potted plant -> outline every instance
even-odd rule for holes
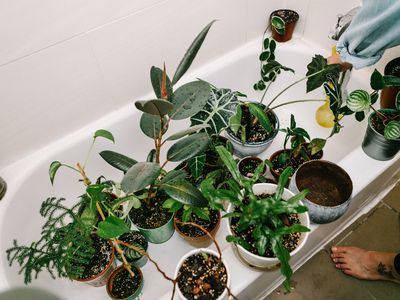
[[[395,103],[396,95],[400,92],[400,88],[399,87],[391,86],[386,86],[382,88],[380,96],[380,107],[383,108],[389,108],[394,109],[395,107]],[[400,77],[400,57],[397,57],[386,64],[384,71],[384,75],[394,76],[396,77]]]
[[[116,185],[110,181],[104,181],[102,175],[94,184],[87,176],[85,170],[86,161],[82,166],[79,162],[75,167],[55,161],[50,164],[49,175],[52,184],[59,167],[67,167],[79,173],[86,188],[84,194],[80,197],[78,202],[69,207],[65,205],[65,199],[52,197],[43,202],[40,211],[41,215],[47,219],[43,226],[40,239],[27,246],[21,245],[14,239],[14,246],[7,250],[7,258],[11,265],[15,262],[19,264],[24,275],[25,284],[32,282],[32,275],[36,278],[41,271],[47,270],[52,278],[59,277],[65,277],[95,286],[103,286],[116,265],[114,259],[116,251],[122,257],[123,265],[132,276],[134,275],[117,240],[118,236],[131,231],[125,222],[116,216],[115,211],[119,209],[121,203],[132,201],[124,196],[117,198]],[[114,141],[112,134],[104,130],[98,130],[94,135],[93,144],[99,136]],[[93,147],[91,147],[87,156],[88,158]]]
[[[177,278],[178,294],[181,299],[216,299],[220,300],[224,299],[228,299],[228,290],[225,288],[229,285],[230,279],[229,270],[226,263],[217,252],[206,248],[202,248],[200,249],[194,249],[183,256],[178,263],[175,273],[175,278]]]
[[[309,92],[321,86],[332,77],[339,77],[340,65],[328,65],[325,58],[317,54],[307,66],[308,70],[306,76],[289,85],[271,99],[266,106],[263,102],[271,85],[282,71],[290,71],[294,73],[294,70],[284,66],[275,60],[276,41],[268,38],[263,39],[262,51],[259,58],[261,62],[260,80],[254,84],[253,89],[264,92],[259,103],[247,102],[241,102],[236,111],[235,115],[231,117],[227,131],[227,136],[231,141],[235,150],[235,154],[241,157],[248,156],[254,156],[266,150],[272,142],[279,130],[279,121],[275,111],[279,107],[295,103],[320,101],[324,102],[327,100],[321,99],[303,99],[286,101],[274,106],[272,105],[283,93],[294,85],[307,79],[306,92]]]
[[[241,174],[245,177],[250,178],[254,175],[255,171],[259,165],[263,163],[263,160],[258,157],[254,156],[249,156],[243,158],[239,160],[238,165],[238,169]],[[261,175],[264,175],[267,171],[266,165]]]
[[[132,277],[129,273],[124,266],[120,266],[116,268],[110,276],[106,287],[108,295],[112,299],[119,299],[134,300],[139,299],[143,286],[143,275],[138,267],[132,267],[134,272],[136,276]]]
[[[145,252],[147,251],[148,247],[148,243],[145,237],[137,230],[132,230],[131,232],[125,233],[120,236],[118,240],[135,247],[140,249]],[[139,268],[143,267],[147,262],[147,257],[121,244],[121,250],[124,252],[127,262]],[[124,262],[121,256],[118,252],[116,256],[119,261]]]
[[[289,41],[292,37],[292,35],[299,17],[298,13],[292,10],[286,9],[280,9],[272,12],[270,16],[270,20],[272,35],[273,39],[279,42],[284,42]]]
[[[138,162],[121,154],[110,151],[103,152],[100,154],[107,162],[125,173],[121,183],[122,191],[139,200],[140,205],[130,210],[129,215],[132,221],[151,243],[162,243],[168,240],[174,232],[173,215],[168,204],[177,201],[185,205],[198,208],[205,207],[207,202],[198,189],[186,179],[187,175],[184,170],[178,169],[167,172],[165,168],[168,162],[177,162],[188,161],[203,154],[209,144],[209,135],[206,129],[210,126],[206,121],[197,123],[186,129],[174,134],[165,137],[171,121],[189,118],[199,114],[209,101],[212,86],[208,83],[200,80],[187,83],[174,90],[174,86],[184,74],[190,66],[201,46],[213,22],[211,22],[197,36],[182,59],[171,82],[168,76],[164,65],[164,70],[154,67],[150,70],[151,80],[157,99],[135,102],[136,108],[143,112],[140,122],[140,127],[144,134],[154,140],[155,149],[150,150],[147,161]],[[167,141],[175,142],[167,151],[165,161],[161,163],[161,153]]]
[[[294,115],[291,113],[290,126],[285,129],[281,129],[282,132],[286,133],[284,141],[283,149],[273,153],[270,159],[272,166],[270,170],[275,179],[278,179],[280,175],[286,167],[290,166],[295,170],[306,161],[317,159],[321,159],[323,154],[323,148],[327,140],[319,138],[315,138],[310,141],[310,137],[307,131],[301,127],[297,127]],[[285,148],[290,140],[290,149]]]
[[[304,189],[310,190],[308,194],[302,201],[307,207],[311,222],[319,224],[329,223],[334,221],[343,215],[349,207],[353,188],[352,181],[350,177],[345,170],[332,162],[321,160],[309,161],[300,166],[294,174],[290,181],[289,189],[295,194]]]
[[[229,228],[230,234],[227,238],[228,241],[236,244],[241,257],[251,265],[264,268],[276,266],[280,261],[282,274],[286,277],[285,286],[289,290],[292,271],[289,264],[290,254],[296,253],[304,244],[307,238],[309,220],[306,207],[301,204],[300,200],[304,198],[308,191],[305,190],[296,195],[284,188],[293,169],[288,168],[282,173],[278,185],[270,184],[255,184],[265,166],[264,162],[258,166],[256,171],[252,178],[248,179],[241,176],[231,155],[222,147],[218,147],[218,152],[232,176],[228,183],[230,189],[214,189],[210,187],[204,195],[208,198],[216,197],[228,200],[232,203],[228,209],[229,213],[223,217],[230,217]]]
[[[357,121],[362,120],[370,108],[373,112],[368,116],[368,127],[362,144],[362,148],[367,155],[377,160],[389,160],[393,158],[400,149],[400,93],[396,98],[395,109],[386,109],[376,110],[373,106],[379,96],[377,91],[387,86],[400,86],[400,78],[394,76],[386,75],[382,76],[376,69],[371,76],[371,88],[375,90],[371,94],[364,90],[356,90],[351,92],[346,102],[346,108],[351,112],[355,112]]]

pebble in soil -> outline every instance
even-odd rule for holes
[[[95,251],[94,255],[90,261],[85,267],[83,274],[78,278],[81,280],[85,280],[94,277],[104,271],[110,261],[112,253],[112,248],[111,244],[107,241],[100,238],[96,236],[93,236],[93,247]]]
[[[129,273],[126,269],[123,269],[114,276],[114,278],[112,282],[111,291],[112,295],[117,299],[124,299],[132,295],[136,292],[140,285],[141,279],[140,273],[136,270],[133,267],[133,272],[135,273],[135,277],[132,278]]]
[[[227,283],[227,274],[225,266],[220,262],[219,258],[211,254],[205,253],[199,253],[189,257],[185,260],[180,268],[178,275],[178,286],[184,296],[190,300],[208,300],[217,299],[223,292]]]

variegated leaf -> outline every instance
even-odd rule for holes
[[[210,135],[215,134],[219,134],[221,131],[229,126],[229,120],[236,112],[236,108],[239,103],[238,96],[240,94],[229,89],[219,89],[212,86],[209,98],[206,104],[200,112],[195,115],[191,117],[191,125],[206,124],[210,126],[204,130]]]

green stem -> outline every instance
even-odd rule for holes
[[[271,100],[267,106],[268,109],[272,103],[281,95],[287,90],[298,83],[300,83],[300,82],[316,75],[324,71],[326,69],[323,69],[304,77],[296,81],[288,86],[279,93]]]
[[[89,157],[94,146],[95,140],[97,138],[94,138],[92,143],[90,147],[86,157],[83,165],[82,167],[84,170],[87,163],[89,158]]]
[[[287,105],[296,103],[309,102],[324,102],[327,100],[321,99],[303,99],[301,100],[295,100],[283,103],[275,106],[271,108],[269,108],[269,110],[273,110],[279,107]]]
[[[384,116],[385,115],[381,113],[377,110],[371,105],[370,106],[370,107],[376,114],[381,120],[385,126],[386,119],[388,119]]]
[[[263,94],[259,103],[262,103],[264,100],[266,94],[269,89],[270,85],[271,87],[272,81],[270,81]]]

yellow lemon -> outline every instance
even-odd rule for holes
[[[330,103],[329,98],[327,95],[327,99],[323,105],[317,109],[315,116],[317,123],[321,126],[327,128],[332,128],[334,125],[334,115],[330,108]]]

